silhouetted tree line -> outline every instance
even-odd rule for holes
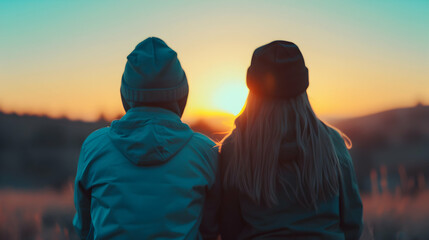
[[[99,121],[93,122],[71,121],[67,119],[52,119],[47,117],[27,116],[0,113],[0,187],[37,188],[49,187],[59,189],[74,179],[81,145],[86,137],[93,131],[110,124],[104,117],[100,117]],[[403,166],[409,173],[411,178],[415,175],[429,177],[429,123],[429,106],[420,106],[413,108],[397,109],[359,118],[344,120],[333,124],[345,132],[353,140],[353,147],[350,151],[354,161],[360,188],[364,191],[371,191],[370,171],[386,166],[389,185],[392,189],[399,183],[398,167]],[[200,120],[191,125],[194,130],[207,135],[217,141],[221,140],[225,133],[216,132],[206,121]]]

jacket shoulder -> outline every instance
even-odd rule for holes
[[[108,131],[108,127],[106,127],[97,130],[91,133],[84,141],[81,148],[80,156],[78,162],[77,172],[76,179],[80,179],[82,180],[88,169],[87,167],[91,161],[92,158],[88,158],[89,154],[95,150],[98,144],[101,137],[106,135]]]
[[[211,186],[215,183],[216,177],[218,170],[218,161],[219,157],[218,148],[215,142],[208,137],[200,133],[194,132],[193,136],[190,143],[193,147],[192,148],[197,151],[200,156],[204,159],[202,162],[206,169],[208,170],[207,175],[209,179],[209,185]]]
[[[87,148],[89,146],[102,139],[104,138],[102,137],[107,137],[109,131],[109,127],[103,127],[105,128],[98,129],[93,132],[87,137],[83,143],[83,148]]]
[[[334,129],[330,127],[328,127],[329,134],[331,138],[333,144],[337,155],[339,159],[341,164],[347,166],[352,163],[352,160],[347,147],[345,143],[344,139],[341,135],[341,133]]]
[[[193,137],[193,141],[201,143],[202,146],[208,148],[217,148],[217,144],[210,138],[200,133],[196,132],[194,132]]]
[[[206,136],[200,133],[194,132],[194,133],[191,140],[190,141],[191,145],[195,147],[199,153],[204,155],[211,164],[217,164],[218,154],[218,147],[216,143],[213,140]]]

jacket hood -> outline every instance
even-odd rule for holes
[[[186,145],[193,135],[193,131],[186,124],[182,123],[179,116],[171,111],[165,109],[154,107],[136,107],[129,110],[120,120],[116,120],[112,122],[109,132],[109,137],[116,148],[130,161],[134,164],[143,166],[163,164],[168,161]]]

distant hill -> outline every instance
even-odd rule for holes
[[[76,172],[76,165],[80,150],[80,147],[86,137],[94,130],[108,125],[108,122],[93,122],[71,121],[67,119],[53,119],[46,117],[10,114],[0,113],[0,187],[36,188],[49,186],[56,188],[60,188],[71,180],[74,176]]]
[[[366,140],[366,138],[375,134],[381,134],[387,138],[386,140],[391,143],[399,143],[412,141],[429,136],[429,106],[418,105],[415,107],[394,109],[373,114],[355,118],[339,120],[333,124],[346,132],[350,135],[354,135],[357,139],[355,140]]]
[[[0,188],[12,187],[21,188],[41,188],[46,187],[59,188],[73,180],[81,145],[86,137],[96,129],[110,125],[108,121],[102,120],[95,122],[71,121],[67,119],[52,119],[47,117],[33,116],[23,116],[0,113]],[[429,176],[429,106],[419,105],[411,108],[394,109],[361,117],[341,120],[332,123],[349,136],[353,143],[353,147],[350,151],[355,163],[359,184],[363,191],[369,191],[371,187],[370,174],[375,171],[380,177],[380,167],[387,169],[389,185],[392,189],[402,182],[398,169],[401,165],[408,177],[417,183],[417,176]],[[193,129],[209,136],[215,140],[221,140],[226,133],[218,130],[224,128],[213,124],[221,123],[221,121],[196,120],[190,125]]]
[[[353,147],[350,151],[354,159],[361,188],[369,190],[371,184],[369,178],[371,170],[375,170],[380,176],[380,167],[386,168],[388,172],[389,187],[393,188],[401,183],[405,179],[401,179],[398,168],[403,168],[407,173],[410,180],[416,183],[418,176],[424,176],[427,182],[429,174],[429,106],[418,105],[414,107],[394,109],[356,118],[341,120],[333,124],[349,136],[353,143]]]

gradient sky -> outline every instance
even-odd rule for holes
[[[223,112],[237,114],[246,99],[245,74],[254,49],[273,40],[281,39],[295,42],[303,53],[310,75],[309,96],[317,114],[327,117],[357,116],[395,107],[412,106],[418,101],[429,104],[429,0],[397,1],[393,0],[375,1],[199,1],[32,1],[0,0],[0,108],[8,112],[47,114],[56,117],[65,115],[73,119],[94,120],[103,112],[108,118],[123,113],[119,92],[120,81],[127,56],[140,41],[150,36],[160,37],[177,52],[190,84],[190,93],[185,118],[191,119],[200,116],[215,116]]]

